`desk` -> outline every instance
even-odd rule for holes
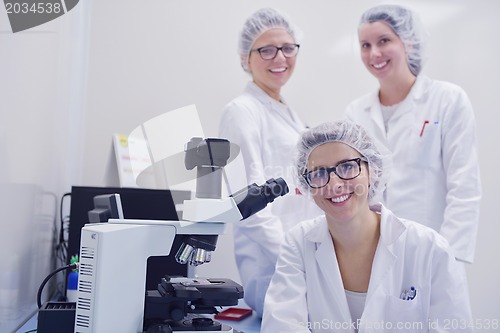
[[[37,313],[35,313],[35,315],[28,320],[23,326],[13,333],[24,333],[32,331],[32,332],[36,332],[37,324]]]
[[[244,333],[260,333],[261,318],[253,311],[252,315],[240,321],[217,320],[220,322],[232,327],[237,330]],[[37,326],[37,318],[36,314],[18,330],[14,333],[24,333],[32,330],[36,330]],[[242,299],[237,307],[248,308]]]

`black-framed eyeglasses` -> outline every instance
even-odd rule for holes
[[[330,175],[332,171],[341,179],[346,180],[350,180],[355,178],[359,176],[361,172],[361,161],[368,162],[366,158],[361,157],[344,161],[343,161],[332,167],[328,168],[321,168],[307,172],[307,170],[302,176],[306,181],[308,185],[312,188],[320,188],[326,186],[330,180]]]
[[[286,44],[280,47],[272,46],[266,46],[251,50],[254,52],[258,52],[263,60],[270,60],[274,59],[277,55],[278,51],[282,51],[283,56],[286,58],[291,58],[297,56],[300,45],[298,44]]]

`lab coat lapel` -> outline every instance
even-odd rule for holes
[[[367,304],[371,301],[372,296],[376,293],[377,289],[383,284],[385,278],[389,273],[393,266],[396,260],[396,256],[394,255],[389,247],[379,242],[375,255],[369,285],[367,296]]]
[[[409,153],[408,148],[414,138],[420,131],[422,122],[419,119],[423,111],[420,106],[426,95],[425,77],[418,76],[409,94],[405,100],[401,102],[398,108],[389,121],[388,130],[386,136],[387,147],[396,155],[401,157],[400,153]],[[403,156],[401,161],[397,161],[398,164],[407,161]]]
[[[394,153],[407,150],[409,142],[411,142],[411,134],[413,133],[413,129],[415,125],[415,114],[413,105],[415,101],[409,100],[401,104],[389,121],[388,127],[389,129],[386,134],[386,145],[389,150]],[[398,164],[403,161],[394,161]]]
[[[333,246],[333,242],[327,229],[325,234],[321,242],[317,244],[317,248],[315,256],[318,265],[324,278],[325,285],[320,287],[325,288],[324,293],[333,295],[334,302],[332,302],[332,305],[339,305],[337,311],[332,311],[331,315],[333,320],[336,322],[350,322],[351,318],[345,294],[342,280],[336,257],[335,250]]]
[[[376,138],[386,138],[386,132],[383,118],[379,100],[378,95],[378,90],[371,94],[369,98],[366,102],[365,109],[367,111],[367,115],[373,120],[373,124],[372,132]]]
[[[392,269],[398,257],[393,253],[393,245],[397,238],[398,239],[405,229],[404,225],[398,220],[395,217],[391,212],[384,207],[381,207],[382,210],[381,231],[380,239],[376,251],[372,268],[367,297],[367,304],[369,304],[373,296],[377,291],[377,289],[386,281],[390,281],[386,278]],[[376,302],[379,300],[373,300]]]

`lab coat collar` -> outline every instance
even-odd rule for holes
[[[281,97],[280,95],[281,103],[272,98],[263,90],[256,84],[252,81],[249,81],[246,87],[245,92],[246,92],[253,96],[258,100],[270,110],[274,111],[286,122],[299,133],[303,131],[304,126],[301,120],[299,119],[297,114],[290,109],[282,95]]]
[[[400,219],[394,215],[394,213],[386,207],[380,203],[370,206],[371,210],[381,215],[380,238],[379,244],[381,241],[384,246],[388,247],[394,243],[403,233],[406,229],[406,227]]]
[[[311,242],[318,243],[322,243],[328,240],[330,236],[328,227],[325,215],[324,214],[320,216],[319,216],[312,221],[311,223],[319,225],[317,227],[313,227],[308,230],[304,235],[305,239]]]
[[[428,96],[428,92],[432,81],[431,79],[424,75],[418,75],[416,81],[413,88],[411,92],[413,100],[416,101],[420,101],[425,100],[426,96]]]
[[[392,213],[393,212],[380,203],[370,206],[371,210],[381,215],[381,231],[380,242],[382,242],[384,246],[389,246],[395,242],[403,233],[406,229],[406,227],[402,221]],[[331,239],[325,215],[321,215],[312,222],[319,225],[309,229],[304,236],[308,241],[319,243],[329,242]]]
[[[367,98],[362,99],[360,106],[366,114],[366,116],[372,119],[376,125],[376,130],[380,132],[375,136],[380,137],[386,137],[386,131],[382,114],[379,96],[379,88],[367,95]],[[418,75],[408,97],[410,100],[406,101],[405,105],[411,105],[424,102],[428,94],[429,88],[432,81],[427,77],[423,75]],[[413,108],[406,108],[399,111],[404,113],[408,110],[417,109]]]
[[[410,93],[410,97],[414,100],[420,100],[426,97],[432,80],[427,77],[428,76],[422,75],[417,76],[417,77],[413,87],[412,88]],[[364,98],[360,104],[361,108],[366,111],[370,111],[372,109],[376,108],[380,111],[379,88],[377,89],[369,94],[368,93],[368,98]]]
[[[379,132],[374,136],[386,138],[386,134],[385,127],[380,105],[378,94],[379,94],[379,90],[378,90],[372,92],[372,93],[368,94],[367,98],[362,99],[360,106],[364,112],[366,117],[372,119],[375,124],[374,129]]]
[[[279,102],[272,98],[263,90],[255,83],[253,81],[249,81],[247,85],[245,91],[249,93],[256,98],[262,103],[270,106],[275,109],[280,109],[288,107],[284,104]],[[283,102],[283,98],[281,95],[280,98]]]

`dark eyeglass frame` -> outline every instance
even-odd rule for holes
[[[284,57],[287,58],[292,58],[296,56],[297,56],[300,46],[299,44],[285,44],[284,46],[278,47],[270,45],[261,47],[256,49],[252,49],[251,51],[254,52],[258,52],[262,60],[271,60],[275,59],[278,53],[278,51],[281,51]],[[274,56],[267,58],[263,55],[261,51],[264,49],[268,49],[266,48],[271,48],[275,49],[275,51]],[[285,48],[291,46],[295,47],[294,48],[295,54],[291,55],[292,56],[287,56],[283,50]]]
[[[331,172],[334,172],[337,176],[338,177],[343,180],[351,180],[358,177],[361,173],[361,162],[365,162],[368,163],[367,159],[363,157],[358,157],[360,158],[356,158],[343,161],[340,162],[336,165],[332,167],[328,168],[320,168],[315,170],[309,171],[305,170],[307,171],[301,175],[305,180],[309,187],[314,188],[320,188],[324,187],[329,183],[331,178],[330,177]],[[343,164],[345,163],[352,162],[354,161],[357,163],[358,167],[358,173],[354,176],[349,178],[345,178],[341,176],[337,173],[337,170],[338,166]],[[310,175],[313,173],[318,171],[319,170],[325,170],[327,173],[328,179],[324,185],[320,186],[314,186],[311,182]]]

